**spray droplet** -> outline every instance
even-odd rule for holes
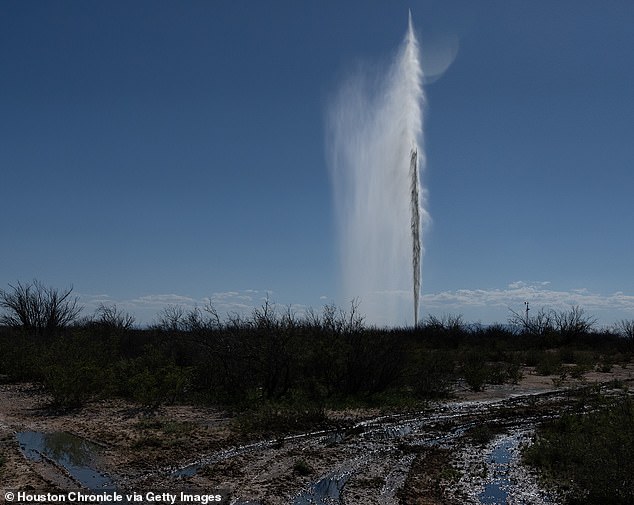
[[[425,158],[421,147],[423,124],[423,79],[418,46],[410,13],[407,33],[399,52],[388,68],[380,69],[378,76],[367,71],[354,74],[342,87],[330,110],[327,137],[333,181],[341,260],[342,295],[348,300],[358,298],[369,322],[382,325],[402,325],[410,321],[413,308],[415,325],[418,321],[421,278],[421,260],[423,249],[421,227],[427,215],[418,171],[423,171]]]

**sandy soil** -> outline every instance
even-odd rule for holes
[[[464,484],[462,498],[456,498],[449,488],[458,486],[454,472],[469,473],[478,463],[457,470],[460,460],[479,457],[464,444],[460,427],[479,422],[490,422],[507,401],[541,393],[555,392],[589,383],[618,380],[630,387],[634,382],[634,365],[612,367],[611,373],[589,372],[582,379],[554,376],[539,376],[527,367],[518,385],[489,386],[477,394],[458,387],[455,400],[427,407],[417,414],[391,413],[360,409],[328,413],[333,422],[349,427],[341,433],[324,433],[257,441],[248,444],[236,432],[233,420],[228,414],[218,409],[181,406],[163,406],[151,416],[131,403],[118,400],[94,402],[73,411],[53,411],[48,407],[49,398],[33,384],[0,385],[0,454],[4,454],[4,463],[0,468],[0,480],[2,489],[61,490],[77,488],[76,482],[60,468],[45,461],[36,462],[26,459],[20,451],[14,434],[19,431],[70,432],[104,447],[99,469],[113,477],[120,489],[172,489],[178,485],[208,491],[227,489],[233,494],[235,503],[285,504],[301,502],[302,491],[308,498],[319,480],[330,475],[330,482],[344,484],[338,492],[343,503],[385,504],[408,503],[433,504],[460,502],[469,486]],[[176,480],[171,472],[195,462],[200,462],[193,474]]]
[[[77,484],[70,479],[60,479],[57,471],[45,462],[34,462],[23,458],[14,434],[21,431],[55,432],[64,431],[81,437],[103,447],[101,468],[117,480],[133,480],[173,465],[175,461],[186,460],[196,453],[213,451],[232,443],[231,420],[220,410],[179,406],[162,407],[150,416],[147,412],[130,403],[118,400],[93,402],[79,409],[59,411],[49,408],[50,400],[39,388],[31,384],[0,385],[0,442],[6,461],[2,469],[2,484],[5,489],[47,489],[52,488],[65,489],[76,488]]]

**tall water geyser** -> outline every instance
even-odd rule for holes
[[[332,174],[341,263],[342,294],[346,300],[358,299],[368,321],[374,324],[391,326],[410,324],[412,312],[414,326],[418,321],[423,247],[420,230],[428,218],[424,206],[424,193],[421,189],[419,173],[424,167],[424,154],[421,148],[423,125],[423,79],[418,46],[410,14],[407,34],[399,50],[387,68],[357,70],[341,87],[329,111],[327,144]]]

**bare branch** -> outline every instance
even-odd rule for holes
[[[9,284],[10,290],[6,291],[0,289],[0,307],[6,311],[0,317],[0,323],[14,327],[19,327],[28,332],[33,332],[38,335],[44,333],[51,335],[75,322],[83,307],[80,306],[78,297],[70,297],[73,290],[72,286],[62,291],[44,285],[35,279],[32,283],[23,284],[19,282],[15,285]]]

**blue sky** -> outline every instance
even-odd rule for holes
[[[0,2],[0,206],[3,221],[0,286],[36,278],[54,287],[74,286],[89,314],[99,302],[117,303],[148,323],[165,304],[201,305],[209,298],[223,311],[251,309],[267,294],[277,305],[319,308],[325,303],[347,304],[339,299],[332,191],[324,146],[326,109],[351,67],[381,65],[393,55],[405,34],[410,7],[427,71],[450,66],[426,85],[425,143],[428,163],[423,177],[432,223],[425,235],[422,313],[461,313],[469,321],[506,321],[509,306],[522,311],[524,299],[534,307],[564,308],[577,303],[604,323],[634,317],[634,200],[631,195],[634,184],[634,2],[561,0],[553,2],[484,1],[340,2],[252,1]]]

